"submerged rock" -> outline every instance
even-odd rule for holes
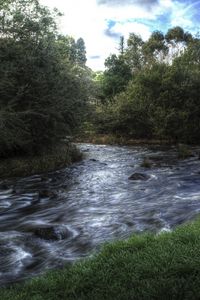
[[[52,197],[56,195],[55,193],[49,190],[43,190],[39,191],[39,198],[41,198]]]
[[[42,226],[40,227],[35,229],[34,232],[34,233],[36,236],[46,240],[60,240],[68,238],[71,236],[71,232],[70,231],[67,227],[63,226]]]
[[[145,181],[149,179],[150,177],[150,176],[145,174],[139,173],[136,173],[132,174],[129,178],[129,180],[141,180]]]

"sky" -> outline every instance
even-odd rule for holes
[[[60,21],[59,26],[62,33],[72,36],[76,39],[82,37],[85,41],[87,53],[87,65],[95,71],[104,69],[104,60],[112,53],[117,53],[119,45],[119,40],[122,35],[128,38],[129,33],[133,32],[140,35],[146,41],[154,30],[160,30],[164,33],[170,28],[176,26],[180,26],[185,30],[195,34],[199,32],[200,20],[200,1],[190,0],[40,0],[40,3],[51,8],[57,7],[64,15]]]

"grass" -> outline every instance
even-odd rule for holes
[[[185,159],[190,157],[194,155],[192,153],[191,151],[187,145],[183,144],[179,144],[177,149],[178,151],[178,158],[181,159]]]
[[[5,178],[23,176],[27,176],[50,171],[61,168],[81,159],[82,155],[76,147],[70,144],[63,144],[50,151],[44,152],[37,156],[19,157],[8,159],[4,159],[0,160],[0,179]]]
[[[87,300],[136,300],[148,299],[171,300],[175,299],[186,300],[200,299],[200,219],[194,222],[178,227],[174,232],[157,235],[150,234],[136,235],[124,241],[118,241],[104,246],[100,253],[89,259],[81,261],[63,270],[48,272],[50,273],[32,280],[22,285],[18,285],[5,289],[0,289],[0,300],[7,300]]]

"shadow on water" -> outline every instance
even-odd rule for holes
[[[79,144],[80,149],[86,154],[84,160],[69,167],[55,172],[23,178],[14,179],[0,182],[0,285],[6,284],[26,279],[39,274],[50,268],[59,268],[68,262],[72,262],[82,257],[89,255],[103,243],[115,239],[129,237],[132,233],[146,231],[159,232],[163,230],[170,230],[175,226],[195,217],[200,212],[200,161],[195,157],[183,161],[178,160],[175,148],[147,147],[133,147],[101,146],[86,144]],[[148,180],[131,180],[127,179],[134,173],[140,173],[148,175]],[[144,157],[149,157],[152,167],[147,169],[140,166]]]

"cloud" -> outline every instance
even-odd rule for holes
[[[171,16],[171,26],[180,26],[184,28],[186,30],[188,30],[193,33],[196,33],[197,30],[199,30],[199,15],[200,1],[192,1],[192,3],[189,1],[185,2],[182,2],[176,3],[176,10],[175,7],[172,11]]]
[[[110,30],[113,35],[117,35],[118,37],[123,36],[127,39],[130,33],[134,33],[142,37],[144,39],[142,40],[147,40],[150,36],[151,35],[151,31],[149,27],[141,23],[136,22],[132,21],[127,21],[129,22],[122,23],[120,22],[115,24]]]
[[[90,56],[89,59],[98,59],[102,57],[99,55],[93,55],[95,56]]]
[[[186,30],[196,32],[200,23],[199,16],[200,1],[186,0],[89,0],[85,1],[81,0],[40,0],[41,3],[52,7],[56,7],[65,14],[60,23],[61,31],[65,34],[71,35],[77,40],[80,36],[84,39],[86,46],[88,60],[87,62],[88,66],[95,70],[104,69],[104,60],[112,53],[116,53],[118,48],[119,38],[122,35],[128,38],[129,33],[133,32],[140,35],[145,41],[149,37],[152,31],[159,30],[166,32],[170,27],[178,25],[183,27]]]
[[[122,34],[120,32],[116,32],[111,28],[106,28],[104,32],[106,36],[111,37],[109,38],[119,39]]]
[[[154,6],[158,4],[160,2],[157,0],[97,0],[97,4],[100,5],[117,6],[133,6],[131,5],[143,6],[147,8],[145,9],[150,9]]]

